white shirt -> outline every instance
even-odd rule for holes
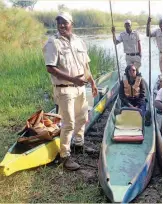
[[[157,93],[157,95],[155,99],[155,100],[163,102],[162,101],[162,87]]]
[[[162,32],[160,28],[159,28],[155,30],[151,33],[151,37],[156,37],[156,40],[159,51],[163,52],[162,51]]]
[[[129,34],[125,31],[121,33],[120,34],[116,39],[121,43],[122,41],[123,43],[124,49],[124,53],[139,53],[138,46],[138,41],[140,41],[139,35],[138,32],[134,31],[133,31]]]
[[[46,66],[47,65],[55,66],[58,68],[66,74],[72,77],[74,77],[78,75],[85,74],[86,70],[86,64],[91,61],[90,60],[89,56],[87,55],[87,51],[86,46],[82,39],[77,36],[73,34],[72,35],[70,41],[62,36],[58,34],[57,33],[57,37],[50,37],[46,43],[43,49],[44,57]],[[55,76],[51,75],[52,83],[52,84],[56,85],[65,84],[70,84],[70,82],[64,80],[58,79]]]

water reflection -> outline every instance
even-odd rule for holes
[[[85,41],[86,42],[88,47],[94,45],[101,47],[112,54],[114,56],[115,56],[115,52],[114,45],[112,39],[112,35],[89,35],[85,36],[81,36]],[[143,32],[141,35],[140,33],[140,37],[142,48],[142,65],[140,69],[140,71],[148,83],[149,81],[149,40],[145,35]],[[151,66],[152,72],[151,70],[152,76],[152,86],[155,82],[157,77],[160,72],[159,65],[159,55],[158,50],[155,39],[153,38],[151,38]],[[122,43],[117,45],[119,64],[120,64],[121,74],[123,74],[126,66],[125,55],[123,51],[123,45]]]

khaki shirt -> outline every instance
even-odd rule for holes
[[[119,42],[119,43],[123,42],[124,49],[124,53],[139,53],[138,46],[138,41],[140,41],[139,35],[136,31],[132,31],[130,34],[130,35],[125,31],[121,33],[120,34],[117,38],[117,39]]]
[[[163,52],[162,51],[162,32],[160,28],[159,28],[155,30],[151,33],[151,37],[156,37],[156,40],[159,51]]]
[[[56,67],[62,71],[66,74],[72,77],[74,77],[78,75],[85,74],[86,70],[86,64],[91,61],[90,60],[89,55],[88,57],[86,46],[82,39],[77,36],[73,34],[72,35],[70,41],[59,34],[57,34],[56,37],[50,37],[46,43],[43,49],[43,51],[45,62],[46,65],[50,65]],[[52,75],[51,76],[52,84],[56,85],[65,84],[72,84],[71,82],[59,79]]]

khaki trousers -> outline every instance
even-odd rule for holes
[[[159,53],[159,61],[160,71],[162,74],[162,53]]]
[[[139,69],[141,65],[141,57],[137,55],[134,56],[126,55],[126,61],[127,65],[134,64],[134,65],[138,72],[139,72]]]
[[[84,138],[85,124],[88,119],[88,104],[86,101],[86,91],[84,86],[82,87],[55,87],[54,90],[54,98],[55,102],[59,105],[59,113],[61,114],[62,118],[62,124],[60,138],[60,155],[61,157],[65,157],[70,156],[70,151],[71,153],[70,147],[71,143],[72,135],[74,136],[73,139],[74,144],[79,145],[83,145],[84,143]]]

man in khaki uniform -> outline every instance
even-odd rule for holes
[[[153,31],[152,31],[150,36],[153,37],[157,38],[156,39],[157,44],[159,52],[159,63],[161,74],[162,72],[162,19],[160,19],[159,24],[159,28],[158,28]],[[149,16],[147,23],[146,33],[147,37],[149,37],[149,33],[150,33],[149,29],[150,21],[151,23],[151,19]]]
[[[113,39],[113,41],[116,45],[122,42],[123,42],[124,52],[126,55],[126,61],[127,65],[133,64],[139,73],[139,69],[141,65],[141,47],[139,35],[137,31],[132,31],[131,26],[131,22],[130,20],[126,20],[124,23],[124,28],[125,26],[126,31],[122,32],[116,39],[115,32],[115,27],[112,27]]]
[[[90,72],[88,62],[89,64],[90,60],[87,54],[87,50],[85,45],[82,39],[72,33],[72,29],[73,23],[72,16],[68,13],[64,12],[56,16],[58,32],[55,37],[50,37],[44,47],[43,50],[47,71],[51,74],[51,78],[54,89],[54,97],[55,101],[59,106],[59,111],[63,118],[61,131],[60,138],[60,157],[64,167],[70,170],[77,170],[81,166],[70,158],[70,148],[72,136],[73,135],[74,144],[77,149],[83,147],[84,143],[84,138],[85,122],[87,121],[88,113],[86,98],[86,94],[85,85],[88,81],[91,84],[93,97],[97,96],[97,89],[94,81]]]

